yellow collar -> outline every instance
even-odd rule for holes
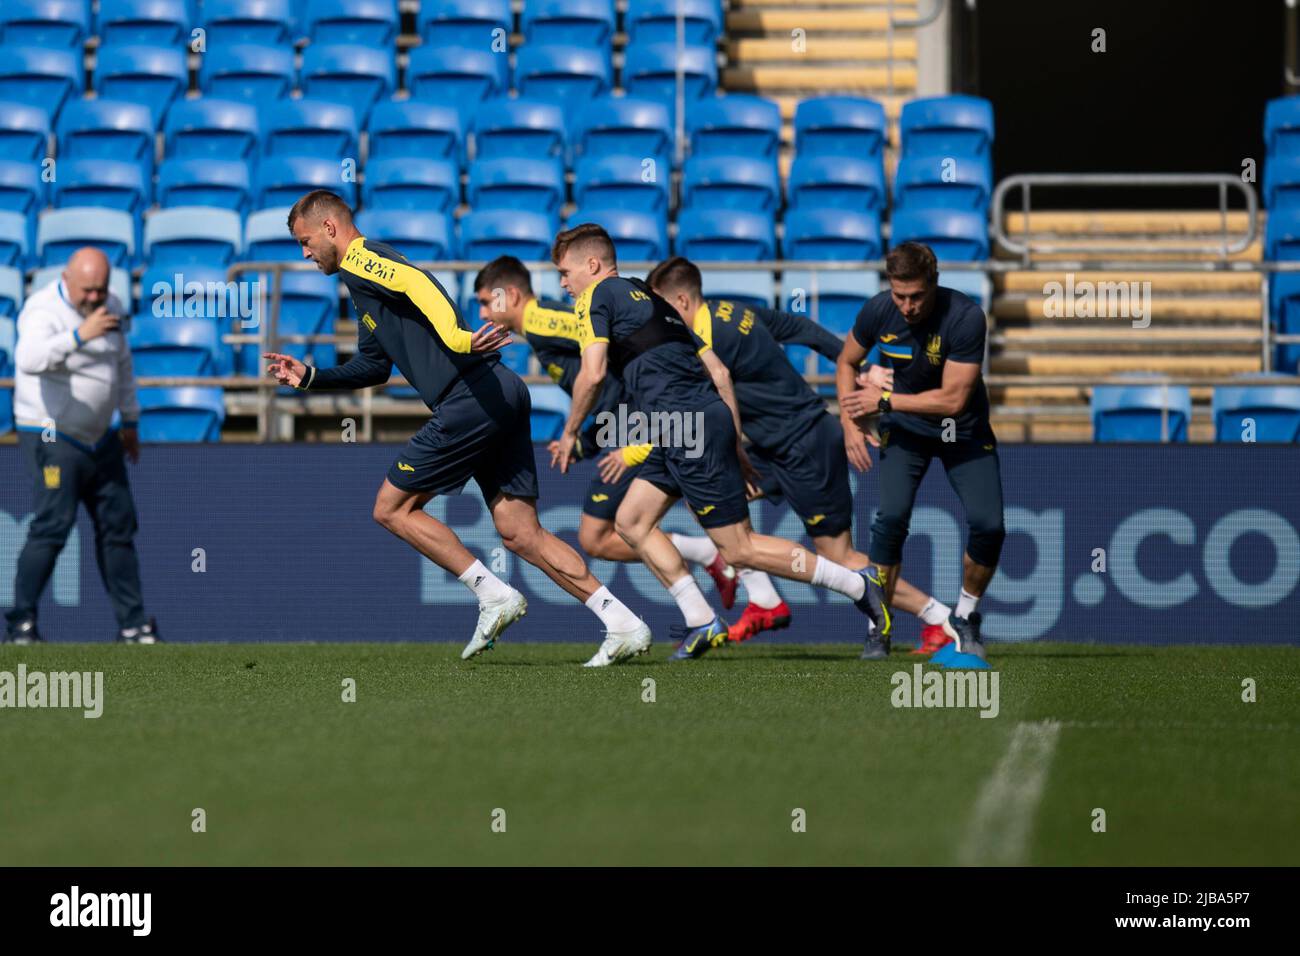
[[[703,323],[710,322],[712,317],[709,307],[706,303],[702,303],[693,316],[693,326],[697,331]]]

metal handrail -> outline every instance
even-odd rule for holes
[[[990,235],[1000,247],[1021,257],[1027,263],[1032,252],[1047,253],[1078,253],[1092,258],[1100,254],[1120,255],[1134,251],[1130,246],[1084,246],[1062,242],[1045,245],[1033,244],[1029,227],[1031,187],[1174,187],[1217,186],[1219,190],[1219,210],[1221,215],[1223,239],[1219,244],[1195,244],[1179,247],[1178,252],[1214,254],[1224,258],[1247,249],[1257,236],[1257,199],[1254,189],[1238,177],[1228,174],[1204,173],[1182,174],[1148,173],[1103,173],[1099,174],[1019,174],[1004,178],[995,188],[991,202]],[[1229,186],[1242,192],[1246,200],[1247,226],[1245,237],[1228,242],[1227,224],[1227,190]],[[1010,238],[1004,229],[1006,196],[1016,188],[1022,189],[1022,207],[1026,241],[1021,243]]]
[[[945,4],[945,0],[935,0],[934,9],[927,15],[910,20],[894,20],[891,14],[891,23],[894,28],[901,29],[917,28],[926,26],[935,21],[943,11]]]

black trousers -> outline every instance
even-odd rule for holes
[[[78,504],[84,504],[94,526],[96,561],[120,628],[138,627],[147,622],[143,607],[138,558],[132,541],[137,529],[137,517],[128,481],[122,445],[114,431],[99,449],[92,452],[60,437],[54,442],[45,442],[39,433],[19,432],[19,443],[35,479],[35,511],[26,542],[18,558],[14,591],[16,604],[5,616],[10,625],[37,618],[37,607],[76,519]]]

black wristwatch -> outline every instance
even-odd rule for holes
[[[878,403],[878,410],[882,413],[890,413],[892,409],[891,399],[892,391],[887,391],[882,393],[882,395]]]

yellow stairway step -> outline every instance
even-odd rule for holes
[[[910,61],[907,65],[914,67],[917,54],[916,41],[909,37],[896,37],[892,45],[885,39],[868,38],[823,37],[813,34],[798,40],[789,36],[745,38],[730,41],[726,46],[729,60],[733,65],[748,65],[756,63],[788,62],[896,61]]]
[[[1159,271],[1071,270],[1076,288],[1082,283],[1150,281],[1155,294],[1179,291],[1259,294],[1262,275],[1255,272]],[[1041,293],[1045,284],[1054,281],[1066,285],[1066,271],[1035,270],[1010,272],[995,276],[995,284],[1001,291]]]
[[[889,71],[883,66],[861,67],[842,66],[832,67],[809,64],[801,66],[733,66],[724,70],[723,87],[729,90],[768,94],[779,91],[807,91],[811,93],[843,92],[850,94],[870,94],[888,89]],[[892,81],[895,90],[915,90],[918,72],[915,66],[900,66],[893,70]]]

